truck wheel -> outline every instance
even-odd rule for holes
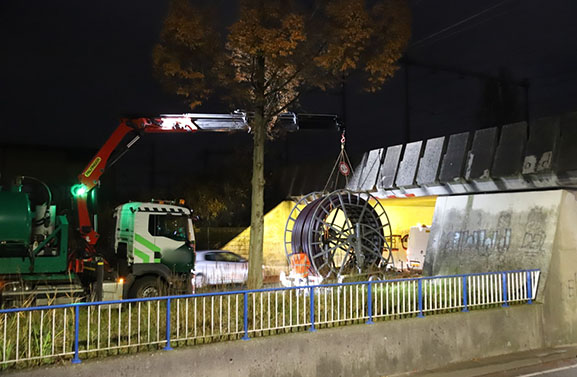
[[[160,296],[166,292],[166,285],[160,277],[150,276],[146,276],[137,279],[132,286],[129,292],[129,298],[138,298],[155,297]]]

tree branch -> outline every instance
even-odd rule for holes
[[[254,79],[255,75],[255,65],[256,57],[252,56],[251,67],[250,72],[250,82],[252,86],[252,87],[256,89],[256,84]]]
[[[266,96],[273,95],[277,93],[283,89],[284,88],[298,76],[306,66],[307,65],[302,65],[302,67],[296,70],[293,75],[289,76],[289,77],[283,84],[276,86],[276,88],[270,91],[265,93]]]
[[[277,76],[279,71],[280,71],[280,67],[276,67],[278,68],[271,74],[271,78],[267,80],[264,86],[265,93],[266,91],[270,85],[270,83],[274,81],[274,80]]]
[[[295,103],[301,96],[302,95],[302,91],[300,91],[295,95],[296,96],[284,105],[274,111],[269,115],[267,115],[268,120],[272,120],[272,118],[280,114],[284,111],[291,105]]]

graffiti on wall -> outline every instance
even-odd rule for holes
[[[576,285],[577,277],[577,273],[575,273],[574,276],[567,280],[566,285],[565,283],[566,291],[566,297],[569,299],[575,299],[577,290]]]
[[[556,249],[554,239],[558,236],[561,192],[517,193],[479,196],[478,202],[475,196],[457,196],[438,199],[428,246],[426,252],[426,261],[423,274],[434,275],[455,274],[473,272],[495,271],[507,269],[537,268],[548,269],[552,252]],[[569,289],[577,301],[577,276],[575,280],[568,283]]]
[[[526,254],[530,256],[534,256],[543,252],[543,246],[546,238],[545,227],[547,219],[547,215],[543,209],[539,207],[533,207],[528,214],[523,238],[521,246],[521,250]]]
[[[508,251],[511,247],[513,235],[513,227],[511,223],[512,213],[508,211],[500,213],[495,227],[470,230],[471,229],[460,229],[453,231],[445,232],[442,237],[442,243],[444,251],[467,252],[474,253],[483,256],[487,256],[497,253],[503,253]],[[542,207],[534,207],[528,213],[525,221],[515,228],[515,234],[522,235],[522,239],[518,239],[515,243],[521,252],[530,257],[534,257],[544,252],[544,246],[546,239],[546,227],[548,220],[548,214]]]
[[[502,212],[499,216],[497,226],[492,229],[464,230],[451,231],[443,235],[444,243],[444,251],[470,252],[485,256],[495,253],[503,253],[509,250],[511,243],[511,212]]]

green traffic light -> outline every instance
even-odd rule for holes
[[[86,194],[88,190],[86,186],[82,184],[77,184],[71,187],[71,191],[72,195],[76,197],[85,195]]]

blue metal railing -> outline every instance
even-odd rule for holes
[[[513,303],[531,303],[535,300],[539,279],[539,270],[519,270],[512,271],[328,284],[298,287],[219,292],[114,301],[92,302],[0,310],[0,366],[23,361],[43,360],[70,355],[73,363],[81,363],[80,354],[164,344],[164,350],[171,350],[172,346],[192,340],[217,341],[225,338],[249,340],[251,334],[262,335],[292,329],[315,331],[319,328],[354,323],[372,324],[377,319],[412,316],[419,317],[449,311],[468,311],[472,309],[494,306],[508,306]],[[160,329],[164,329],[164,338],[160,334]]]

